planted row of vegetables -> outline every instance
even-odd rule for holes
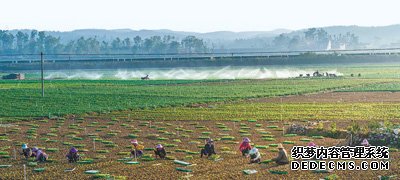
[[[240,179],[244,178],[243,170],[252,169],[259,171],[253,175],[262,178],[278,179],[295,177],[322,178],[326,176],[308,171],[291,171],[289,166],[270,167],[271,159],[276,156],[278,143],[282,143],[289,152],[292,145],[306,145],[310,140],[322,146],[330,146],[338,143],[340,139],[333,139],[320,136],[300,136],[296,134],[285,134],[283,129],[291,124],[278,121],[265,121],[253,119],[248,120],[210,121],[132,121],[127,114],[119,114],[109,118],[103,119],[90,117],[69,119],[60,118],[47,120],[13,123],[14,126],[3,130],[7,132],[2,136],[0,143],[0,153],[2,157],[0,163],[3,168],[0,175],[7,179],[22,179],[24,174],[23,165],[26,165],[27,176],[31,179],[62,179],[69,178],[76,179],[99,178],[129,179],[133,178],[144,179],[157,179],[165,177],[177,179],[190,175],[194,179],[214,178],[223,179],[235,178]],[[239,144],[243,137],[250,137],[253,145],[259,149],[262,155],[263,164],[248,164],[248,158],[242,157],[238,150]],[[44,150],[49,156],[49,161],[44,163],[35,163],[33,159],[25,160],[13,151],[19,151],[21,143],[26,143],[30,146],[36,146]],[[210,158],[200,158],[199,153],[207,138],[212,138],[215,142],[217,155]],[[366,173],[371,176],[384,175],[400,171],[396,166],[399,162],[393,161],[391,172],[354,172],[342,171],[334,172],[337,176],[344,177],[361,173]],[[130,139],[138,139],[140,144],[145,146],[143,157],[138,159],[130,157]],[[77,147],[83,159],[74,164],[68,164],[65,155],[71,146]],[[156,144],[163,144],[167,151],[167,160],[156,159],[153,151]],[[395,158],[400,156],[398,152],[392,152],[391,157]],[[190,163],[185,165],[174,160]]]
[[[80,114],[90,112],[109,112],[115,110],[138,109],[150,109],[156,107],[160,107],[186,105],[196,103],[202,103],[233,100],[247,98],[268,97],[300,94],[330,90],[374,83],[391,82],[397,82],[397,80],[387,79],[277,79],[275,80],[230,80],[196,81],[150,81],[145,83],[141,81],[109,81],[55,80],[46,82],[46,94],[44,98],[40,94],[40,84],[35,81],[0,81],[0,96],[2,97],[0,113],[0,117],[11,117],[6,119],[2,118],[1,120],[9,120],[16,117],[23,117],[27,118],[49,116],[60,116],[68,114]]]

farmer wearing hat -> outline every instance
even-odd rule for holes
[[[48,156],[43,150],[36,147],[34,147],[33,149],[32,147],[32,152],[35,157],[35,161],[41,162],[45,162],[48,158]]]
[[[162,159],[165,159],[166,155],[166,152],[164,148],[161,144],[158,144],[155,149],[155,151],[154,149],[156,159],[158,155],[159,156],[161,160]]]
[[[19,154],[24,155],[24,156],[27,160],[29,157],[32,157],[32,152],[31,148],[28,147],[27,144],[22,144],[22,148],[21,146],[22,150],[22,153]]]
[[[274,161],[279,165],[281,165],[288,164],[289,162],[288,156],[287,153],[282,144],[278,144],[278,147],[277,147],[279,150],[278,155],[277,157],[272,159]]]
[[[213,140],[209,138],[208,140],[207,138],[207,143],[205,145],[203,149],[201,149],[201,156],[200,156],[202,159],[203,155],[207,155],[209,157],[214,154],[216,154],[214,147],[214,145]]]
[[[245,137],[244,139],[243,137],[243,140],[239,147],[240,152],[241,150],[242,156],[246,156],[250,153],[249,152],[252,148],[250,144],[250,142],[251,142],[249,138]]]
[[[137,157],[141,157],[143,154],[144,147],[143,145],[139,145],[137,140],[135,139],[133,140],[131,140],[132,146],[133,144],[132,148],[131,155]]]
[[[261,157],[260,153],[258,149],[254,147],[255,148],[252,148],[249,152],[250,160],[250,164],[253,163],[260,163],[261,159]]]
[[[73,163],[77,162],[80,158],[80,155],[78,153],[78,149],[77,149],[73,147],[69,150],[69,152],[66,156],[69,162],[69,163]]]
[[[370,145],[367,139],[364,139],[361,143],[361,145],[366,147],[370,146]]]

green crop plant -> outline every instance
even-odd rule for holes
[[[282,144],[295,144],[295,142],[293,141],[283,141]]]

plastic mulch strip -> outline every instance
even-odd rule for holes
[[[290,141],[283,141],[282,144],[294,144],[296,142]]]
[[[183,172],[192,172],[192,170],[188,169],[181,168],[177,167],[176,170]]]
[[[293,137],[297,136],[297,134],[285,134],[284,137]]]
[[[254,174],[258,172],[257,170],[243,170],[243,173],[247,175]]]
[[[79,161],[76,163],[81,164],[91,164],[94,162],[91,160],[82,160],[84,161]]]
[[[266,160],[259,162],[263,164],[267,164],[274,161],[270,159],[267,160]]]
[[[85,171],[85,174],[95,174],[99,173],[99,170],[89,170]]]
[[[301,139],[300,140],[300,141],[305,142],[311,142],[313,140],[309,139],[303,138]]]
[[[328,170],[314,170],[311,172],[316,173],[330,173],[330,171]]]
[[[108,174],[96,174],[92,177],[95,179],[106,179],[112,177]]]
[[[267,149],[268,147],[269,146],[258,145],[254,146],[259,149]]]
[[[277,174],[284,175],[289,173],[286,171],[280,171],[274,170],[270,170],[268,171],[272,174]]]
[[[146,158],[142,158],[143,161],[154,161],[155,159],[156,158],[148,157]]]
[[[134,158],[125,157],[127,158],[118,159],[117,161],[123,162],[124,161],[130,161]]]
[[[322,136],[312,136],[313,139],[324,139],[324,137]]]
[[[45,168],[36,168],[32,170],[36,172],[41,172],[45,171]]]
[[[125,162],[125,164],[140,164],[140,162],[134,161],[128,161],[130,162]]]
[[[64,172],[71,172],[75,170],[75,168],[71,168],[69,169],[65,169]]]
[[[175,165],[176,164],[178,164],[186,166],[188,166],[192,164],[190,163],[178,160],[174,160]]]
[[[37,166],[37,162],[30,162],[26,165],[32,167],[34,166]]]
[[[13,165],[0,165],[0,168],[8,168],[12,166]]]
[[[222,140],[233,140],[236,138],[232,136],[225,136],[220,139]]]

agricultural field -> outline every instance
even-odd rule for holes
[[[4,80],[0,81],[0,97],[2,97],[0,113],[1,120],[24,119],[24,118],[60,116],[70,114],[81,114],[89,112],[100,112],[117,110],[136,109],[140,108],[144,109],[160,107],[187,105],[198,103],[220,102],[251,98],[282,96],[295,95],[334,90],[377,83],[388,83],[399,82],[399,79],[348,79],[344,78],[330,79],[299,79],[295,78],[293,79],[249,80],[208,80],[190,81],[186,80],[160,81],[140,81],[136,80],[132,81],[102,80],[95,81],[85,80],[54,80],[45,82],[45,98],[41,97],[40,82],[31,80],[27,81],[8,81]]]
[[[388,128],[400,128],[400,79],[386,73],[382,78],[376,69],[361,68],[350,68],[346,71],[346,76],[337,78],[300,78],[253,80],[244,79],[234,80],[152,80],[148,81],[130,80],[45,80],[45,97],[41,97],[40,82],[36,80],[14,81],[0,80],[0,168],[0,179],[24,179],[24,165],[28,165],[25,170],[28,179],[166,179],[318,179],[335,176],[343,179],[362,175],[368,179],[376,179],[380,176],[400,175],[400,162],[399,143],[390,144],[390,171],[334,171],[329,173],[309,171],[291,171],[289,165],[277,166],[269,160],[277,155],[277,144],[282,143],[289,153],[292,146],[297,145],[305,146],[310,140],[321,146],[334,146],[346,140],[341,136],[335,136],[336,132],[363,133],[378,129],[383,125]],[[239,143],[243,137],[250,137],[254,146],[261,150],[263,163],[258,164],[248,164],[249,159],[242,157],[238,149]],[[50,155],[50,161],[43,163],[34,163],[31,159],[25,160],[18,154],[22,143],[40,147]],[[218,156],[210,159],[198,157],[206,138],[214,138]],[[134,159],[130,157],[130,139],[137,139],[146,147],[144,158]],[[317,134],[290,134],[286,132],[292,124],[310,125],[317,130]],[[75,164],[68,164],[65,155],[71,146],[77,147],[83,156],[82,160]],[[168,160],[156,160],[152,151],[156,144],[164,144],[168,153]],[[363,73],[363,77],[349,77],[348,73],[358,71]],[[258,170],[256,174],[247,175],[242,172],[247,169]],[[174,160],[186,161],[189,165],[177,164]],[[395,72],[396,68],[388,70],[389,74]],[[64,170],[74,168],[70,173]],[[98,174],[90,174],[94,169]]]
[[[399,92],[400,90],[400,84],[398,83],[384,83],[380,84],[370,84],[360,87],[355,87],[347,89],[339,90],[337,91],[344,92]]]
[[[336,171],[329,173],[321,173],[310,171],[291,171],[289,165],[277,166],[268,160],[277,156],[277,143],[283,143],[288,150],[294,145],[307,145],[311,140],[322,146],[331,146],[339,143],[343,139],[336,139],[320,136],[302,136],[294,134],[284,134],[283,130],[291,124],[278,121],[246,120],[240,121],[141,121],[133,120],[127,115],[120,115],[116,114],[110,119],[93,118],[87,117],[45,119],[32,122],[18,122],[9,127],[0,129],[5,133],[1,136],[0,146],[1,150],[1,165],[12,165],[1,170],[2,179],[23,179],[24,173],[23,164],[27,164],[26,173],[28,179],[86,179],[107,177],[113,179],[158,179],[162,178],[175,179],[263,179],[290,179],[294,177],[301,179],[317,179],[332,175],[344,178],[362,174],[373,179],[379,176],[388,176],[400,173],[400,161],[390,161],[390,171]],[[37,146],[45,150],[49,154],[50,162],[42,163],[35,163],[23,159],[16,153],[22,143],[27,143],[31,146]],[[263,163],[259,164],[248,164],[248,158],[242,157],[238,150],[238,143],[244,137],[251,137],[253,145],[261,150]],[[199,152],[207,138],[214,138],[218,157],[214,159],[200,158]],[[134,138],[138,139],[145,147],[145,157],[136,160],[131,158],[129,153],[131,149],[130,142]],[[79,149],[83,159],[76,164],[68,164],[65,155],[72,145]],[[168,153],[168,160],[155,159],[152,149],[159,143],[164,145]],[[252,175],[246,175],[242,172],[246,169],[253,169],[259,172]],[[391,160],[400,158],[400,152],[394,151],[390,154]],[[187,166],[173,163],[175,159],[191,163]],[[97,174],[86,174],[90,170],[99,170]],[[63,172],[67,169],[76,168],[71,172]],[[140,164],[128,164],[133,161]]]
[[[340,102],[340,98],[330,102],[321,102],[310,100],[311,102],[258,102],[258,100],[253,101],[241,101],[230,103],[203,104],[178,108],[167,107],[154,109],[123,111],[120,113],[129,113],[133,117],[138,119],[155,120],[226,120],[235,119],[244,120],[248,118],[289,121],[294,120],[336,120],[340,121],[361,120],[375,120],[377,121],[390,119],[391,120],[400,120],[400,102],[382,102],[384,99],[374,102],[369,102],[363,99],[350,102]],[[286,98],[281,98],[285,101]]]

